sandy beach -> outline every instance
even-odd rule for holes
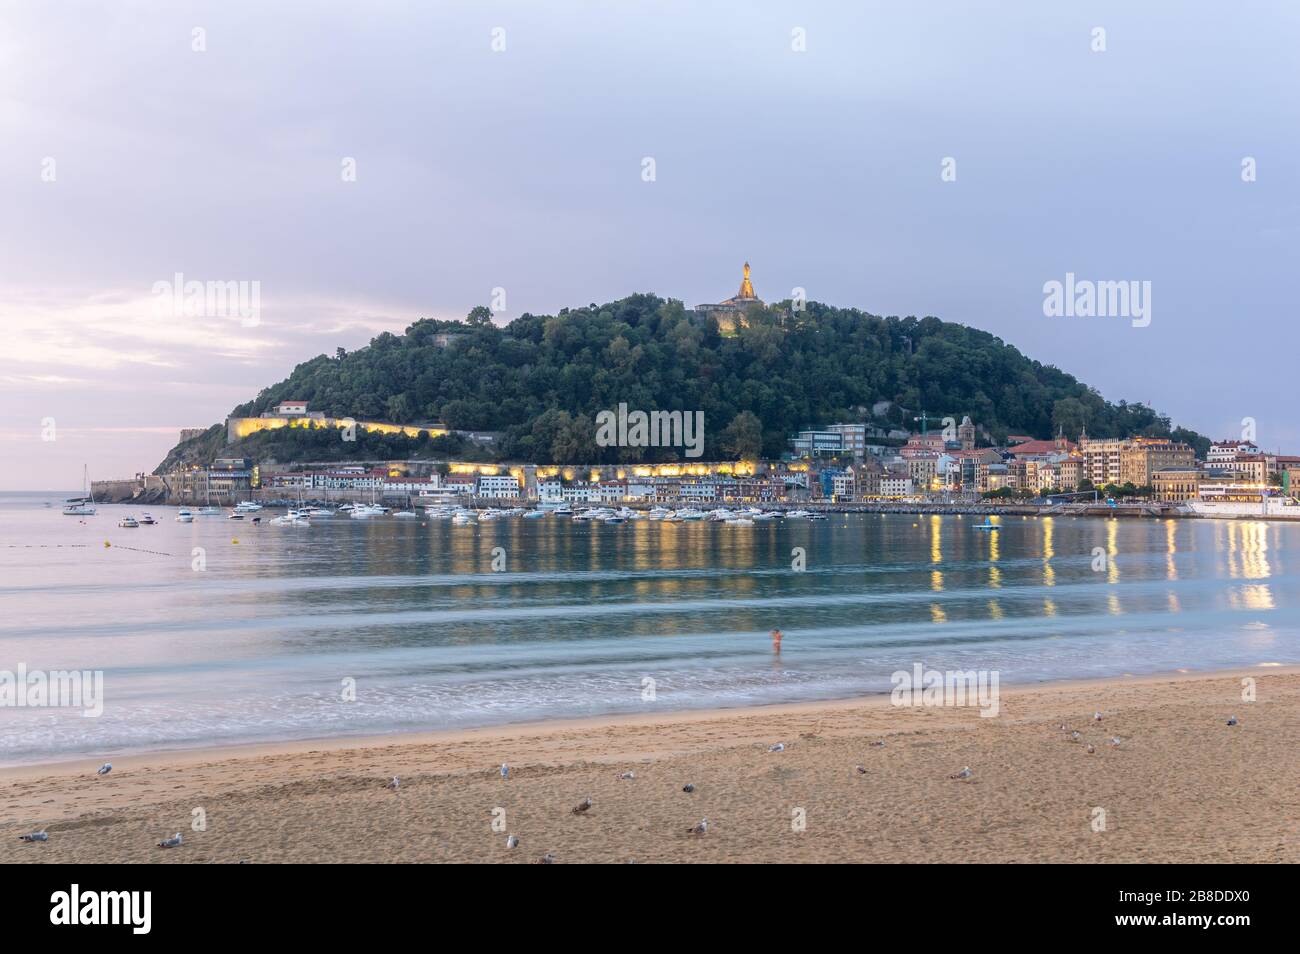
[[[1231,673],[1185,674],[1003,689],[999,717],[981,718],[976,708],[898,708],[886,696],[854,701],[572,721],[371,739],[300,743],[115,757],[110,775],[96,777],[97,759],[0,770],[0,862],[262,863],[285,862],[535,862],[549,851],[557,862],[1300,862],[1300,670],[1259,668]],[[17,835],[47,828],[48,842],[26,845]],[[1242,678],[1256,679],[1257,701],[1242,702]],[[183,846],[161,850],[155,843],[180,830]],[[707,816],[707,835],[687,831]],[[571,810],[586,797],[593,806],[581,815]],[[519,837],[519,848],[506,848],[507,833]],[[1095,831],[1099,809],[1104,810],[1105,831]],[[401,779],[396,792],[384,787],[394,774]],[[199,809],[207,830],[192,829]],[[970,779],[950,779],[968,765]]]

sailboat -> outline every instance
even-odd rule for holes
[[[66,515],[73,515],[80,516],[93,515],[97,512],[94,504],[93,495],[88,476],[88,466],[83,465],[83,496],[79,498],[68,498],[62,511]]]

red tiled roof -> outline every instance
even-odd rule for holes
[[[1049,454],[1058,450],[1056,442],[1052,440],[1031,440],[1008,448],[1009,453],[1020,455]],[[1065,449],[1072,450],[1076,446],[1067,440],[1064,444]]]

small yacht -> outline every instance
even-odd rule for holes
[[[93,493],[88,476],[88,467],[83,467],[83,496],[66,500],[62,511],[63,515],[87,516],[96,514],[96,508],[94,504]]]
[[[387,511],[382,507],[372,504],[358,504],[353,506],[350,512],[351,519],[367,519],[385,515]]]
[[[401,511],[393,513],[393,517],[396,519],[415,519],[418,515],[412,511]]]
[[[189,509],[181,508],[177,513],[175,520],[182,523],[192,523],[194,519],[194,515]]]
[[[119,521],[118,526],[122,528],[138,528],[140,524],[134,517],[128,515],[124,517]]]
[[[530,519],[544,518],[546,515],[546,511],[540,510],[529,510],[522,514],[523,518]]]
[[[197,516],[207,517],[218,516],[222,516],[222,510],[218,507],[209,505],[202,508],[197,512]]]
[[[468,525],[474,523],[474,518],[471,511],[462,511],[455,512],[452,521],[453,525]]]
[[[256,503],[250,500],[241,502],[235,506],[235,511],[242,514],[255,513],[263,509],[262,505]]]
[[[807,518],[811,521],[825,521],[829,518],[825,514],[821,513],[810,513]]]
[[[996,531],[1000,530],[1000,525],[992,523],[990,519],[987,516],[984,523],[975,525],[975,529],[982,531]]]
[[[305,512],[310,517],[332,517],[335,513],[335,511],[322,507],[308,507]]]
[[[139,522],[142,525],[154,525],[158,522],[149,514],[145,512]]]

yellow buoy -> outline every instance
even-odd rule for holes
[[[233,545],[238,545],[240,541],[236,538],[232,538],[232,541],[231,541]]]
[[[111,544],[108,540],[104,541],[104,547],[107,548],[111,547]]]

